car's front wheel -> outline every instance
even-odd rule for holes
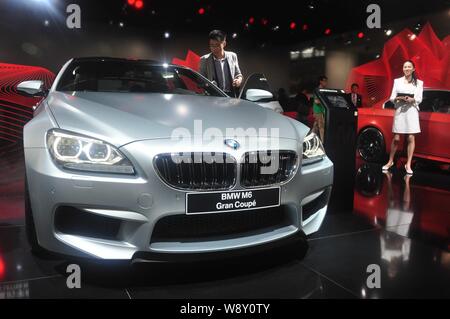
[[[365,160],[369,162],[378,162],[382,161],[385,155],[385,143],[383,135],[378,129],[371,127],[363,129],[358,137],[357,146],[358,151],[361,157]]]

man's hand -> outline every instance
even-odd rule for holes
[[[240,87],[240,86],[242,82],[242,77],[238,77],[234,79],[232,84],[234,88],[235,87]]]

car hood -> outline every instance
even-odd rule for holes
[[[116,146],[120,146],[138,140],[170,138],[174,130],[178,128],[186,128],[192,135],[202,135],[207,128],[218,128],[226,137],[226,128],[256,129],[247,131],[245,136],[258,136],[258,129],[267,129],[270,135],[270,128],[278,128],[280,138],[298,139],[299,137],[293,123],[286,117],[247,101],[225,97],[210,97],[172,94],[134,93],[77,92],[70,94],[59,92],[51,92],[47,99],[48,103],[58,125],[62,129],[86,135],[104,140]]]

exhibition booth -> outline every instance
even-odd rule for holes
[[[259,8],[208,1],[163,2],[143,0],[87,1],[19,0],[0,3],[0,172],[0,299],[106,298],[111,299],[321,299],[450,298],[450,244],[450,9],[445,1],[414,1],[410,8],[391,1],[357,2],[300,1],[290,13],[293,3],[263,4]],[[198,308],[186,309],[184,313],[198,314]],[[252,313],[271,313],[266,307]]]

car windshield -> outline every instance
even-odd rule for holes
[[[64,72],[57,85],[56,90],[68,92],[78,91],[89,92],[118,92],[129,93],[133,92],[146,93],[182,94],[189,95],[220,96],[227,96],[209,82],[196,73],[188,69],[174,66],[169,66],[155,65],[148,62],[140,61],[127,60],[121,61],[99,60],[97,61],[75,61],[70,64]]]

